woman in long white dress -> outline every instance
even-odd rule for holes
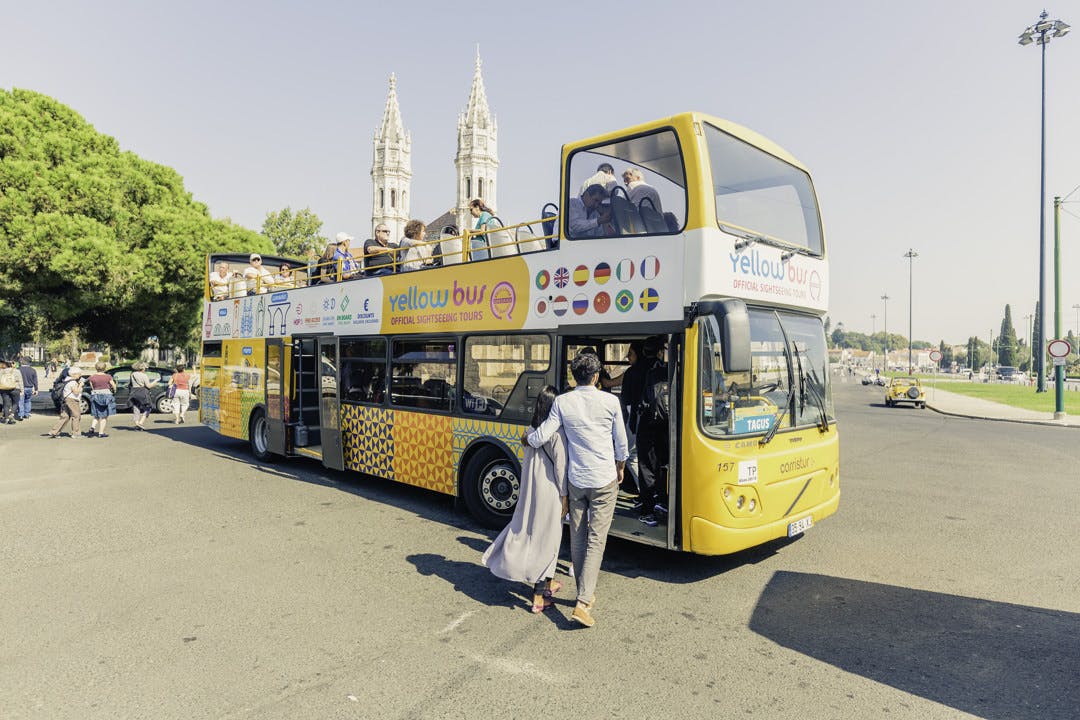
[[[550,599],[563,585],[554,579],[557,560],[562,537],[562,520],[568,509],[565,441],[560,431],[540,448],[525,447],[520,495],[512,519],[483,555],[482,561],[497,577],[533,585],[532,613],[540,613],[552,605]],[[548,415],[557,392],[554,387],[546,386],[539,393],[531,422],[532,427],[537,427]]]

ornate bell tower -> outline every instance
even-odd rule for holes
[[[389,90],[381,125],[374,135],[373,164],[371,170],[373,196],[372,201],[372,220],[370,237],[374,237],[374,229],[378,223],[384,223],[391,229],[390,238],[391,242],[398,242],[403,235],[404,228],[410,216],[411,151],[411,135],[404,130],[396,92],[396,79],[392,73],[389,79]]]
[[[455,158],[457,177],[456,217],[459,229],[474,227],[475,221],[468,212],[469,201],[480,197],[489,208],[497,209],[497,168],[499,163],[497,152],[497,124],[489,109],[481,71],[481,60],[477,46],[474,75],[467,108],[459,117],[457,151]]]

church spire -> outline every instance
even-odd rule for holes
[[[376,139],[401,142],[406,139],[396,92],[396,76],[392,73],[389,79],[389,90],[381,126],[376,134]]]
[[[477,45],[473,80],[467,108],[458,125],[465,125],[482,128],[486,128],[491,124],[492,120],[482,76],[482,63],[479,51],[479,45]]]

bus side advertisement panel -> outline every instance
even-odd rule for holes
[[[265,388],[263,383],[265,363],[265,342],[259,338],[254,340],[222,341],[222,366],[219,381],[218,420],[220,431],[224,435],[245,440],[249,439],[249,421],[252,409],[264,400]]]

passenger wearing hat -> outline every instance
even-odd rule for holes
[[[246,284],[248,295],[252,295],[266,293],[268,289],[273,283],[273,276],[271,272],[262,265],[262,257],[257,253],[252,253],[249,258],[249,265],[243,272]]]
[[[59,411],[60,417],[58,422],[47,435],[52,438],[57,437],[70,420],[71,425],[70,432],[71,438],[81,438],[80,424],[81,420],[82,372],[78,366],[72,366],[67,373],[67,377],[61,393],[61,406]]]
[[[342,280],[350,279],[359,275],[360,267],[350,250],[350,244],[353,238],[345,232],[340,232],[336,235],[337,245],[337,249],[334,255],[334,261],[340,263],[340,272]]]

